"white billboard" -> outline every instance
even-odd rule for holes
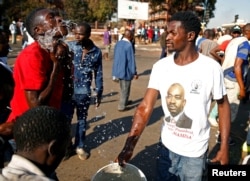
[[[135,19],[148,20],[148,10],[149,6],[148,3],[143,2],[139,2],[124,0],[118,0],[118,18],[129,19]]]

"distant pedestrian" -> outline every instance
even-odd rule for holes
[[[159,40],[160,30],[158,26],[155,26],[153,30],[154,32],[153,38],[153,42],[157,42]]]
[[[167,31],[167,26],[164,27],[164,31],[160,36],[160,45],[162,50],[161,51],[160,59],[166,57],[167,55],[166,43]]]
[[[204,29],[204,33],[202,29],[199,34],[200,34],[199,37],[198,39],[197,37],[196,43],[196,47],[198,51],[200,51],[200,47],[202,42],[206,39],[207,39],[209,35],[208,34],[209,32],[207,28],[205,31]]]
[[[225,50],[228,44],[233,37],[232,35],[231,37],[231,31],[230,29],[226,29],[224,34],[223,34],[218,38],[217,43],[218,45],[210,50],[210,53],[214,58],[216,60],[221,64],[222,64],[224,58],[225,52]],[[236,34],[234,34],[234,39],[235,37],[235,35],[238,35]]]
[[[216,60],[216,56],[215,58],[211,53],[210,55],[210,51],[214,48],[217,47],[218,44],[217,43],[215,40],[215,34],[214,30],[210,29],[207,29],[208,33],[208,34],[207,38],[202,41],[200,45],[200,53],[202,53],[202,54],[210,57],[211,58]]]
[[[16,44],[17,37],[17,33],[18,31],[16,21],[12,21],[12,22],[9,27],[10,32],[12,36],[12,44]]]
[[[114,41],[117,42],[118,40],[118,28],[116,27],[115,26],[113,32],[114,30]]]
[[[28,44],[28,33],[26,28],[24,24],[23,26],[22,35],[22,49],[24,49]]]
[[[146,44],[148,39],[147,34],[147,30],[145,26],[142,26],[141,31],[141,40],[143,40],[144,44]]]
[[[112,74],[113,80],[118,81],[119,81],[120,87],[120,98],[118,107],[118,111],[125,111],[127,106],[129,102],[129,98],[131,85],[131,81],[138,78],[136,67],[135,57],[132,43],[131,42],[134,36],[132,31],[126,28],[123,39],[117,42],[114,49],[114,58],[112,70]]]
[[[154,31],[152,27],[153,26],[148,26],[147,31],[147,36],[149,45],[150,44],[153,42],[154,32]]]
[[[109,54],[111,47],[112,38],[111,37],[111,31],[109,26],[106,26],[105,29],[103,36],[103,41],[105,48],[103,55],[104,60],[107,60],[105,61],[109,60]]]

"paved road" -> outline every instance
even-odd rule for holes
[[[132,122],[132,118],[135,108],[141,100],[144,94],[146,88],[153,63],[157,60],[160,55],[160,48],[158,44],[151,45],[137,45],[136,50],[136,57],[138,72],[140,76],[138,80],[133,81],[131,89],[131,95],[130,99],[134,102],[130,106],[129,110],[125,112],[118,112],[117,107],[119,96],[119,85],[111,80],[111,75],[112,61],[105,61],[103,62],[104,74],[104,94],[101,106],[97,109],[90,105],[88,120],[87,138],[86,143],[91,153],[90,159],[83,161],[79,160],[77,156],[73,156],[69,159],[62,162],[58,168],[57,173],[60,181],[88,181],[95,174],[97,170],[113,161],[122,148]],[[155,157],[156,145],[159,138],[161,124],[161,120],[163,113],[160,104],[160,100],[157,100],[153,114],[138,143],[134,152],[134,155],[130,163],[134,164],[144,172],[148,180],[149,181],[154,181]],[[242,104],[237,119],[232,126],[232,138],[236,141],[236,145],[230,147],[230,164],[238,164],[240,157],[240,149],[246,135],[246,131],[249,107],[249,102],[246,104]],[[215,135],[217,131],[217,128],[211,128],[211,137],[209,146],[210,150],[210,156],[212,157],[218,149],[218,146],[215,141],[216,139]],[[20,50],[19,45],[12,45],[14,51],[10,53],[9,63],[13,66],[15,57]],[[72,123],[72,130],[74,131],[76,121],[74,116]],[[99,40],[96,44],[103,48],[102,44]],[[112,60],[113,49],[110,56]]]

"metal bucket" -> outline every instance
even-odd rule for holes
[[[147,180],[143,172],[135,166],[131,164],[128,163],[124,166],[126,167],[120,167],[118,163],[112,163],[105,166],[98,170],[94,176],[92,177],[91,181],[147,181]]]

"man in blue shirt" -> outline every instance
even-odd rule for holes
[[[96,108],[100,105],[101,100],[103,91],[103,77],[102,56],[102,52],[89,38],[91,34],[91,28],[89,24],[84,22],[77,25],[75,29],[75,39],[77,40],[68,43],[70,49],[74,54],[73,60],[74,70],[74,90],[71,104],[69,108],[66,112],[69,118],[73,119],[74,109],[76,108],[77,119],[77,123],[75,137],[75,141],[74,148],[76,148],[76,152],[81,160],[85,160],[89,157],[89,153],[85,150],[84,139],[85,141],[86,127],[87,117],[91,99],[91,87],[93,76],[95,81],[97,97],[96,98]]]
[[[114,49],[114,58],[112,70],[112,74],[113,80],[115,80],[119,81],[120,85],[121,92],[120,93],[120,99],[118,107],[118,111],[122,111],[126,110],[126,106],[128,103],[130,92],[131,82],[133,78],[137,79],[138,77],[136,69],[136,65],[134,53],[133,48],[131,41],[133,37],[132,31],[126,28],[123,39],[117,42]]]

